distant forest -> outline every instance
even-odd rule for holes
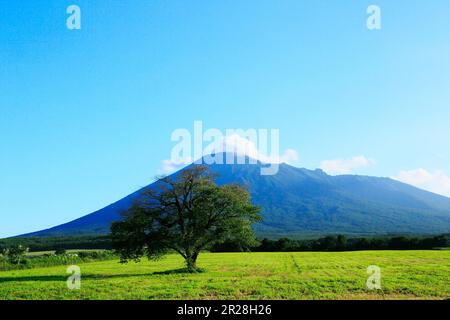
[[[313,240],[294,240],[287,238],[283,238],[276,240],[263,239],[257,247],[250,248],[250,251],[259,252],[290,252],[313,251],[346,251],[369,250],[428,250],[440,248],[446,248],[450,246],[450,234],[430,237],[408,237],[402,236],[394,237],[372,238],[348,238],[344,235],[328,236]],[[211,249],[212,252],[229,252],[244,251],[246,248],[240,248],[239,244],[227,242]]]
[[[348,238],[344,235],[328,236],[313,240],[295,240],[287,238],[283,238],[276,240],[262,239],[256,247],[247,248],[243,247],[238,243],[228,242],[215,246],[210,249],[211,252],[240,252],[244,251],[265,252],[324,251],[346,251],[369,250],[427,250],[450,247],[450,234],[435,236],[422,236],[412,237],[406,236],[366,238],[362,237],[356,238]],[[70,237],[46,237],[16,238],[0,239],[0,252],[4,249],[19,245],[25,246],[31,251],[45,251],[79,249],[112,249],[111,239],[107,236],[72,236]]]

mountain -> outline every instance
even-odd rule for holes
[[[286,164],[281,164],[278,173],[272,176],[264,176],[259,173],[263,163],[256,164],[209,165],[210,169],[218,175],[217,184],[238,183],[247,187],[251,194],[253,203],[262,206],[263,221],[254,226],[258,236],[277,237],[286,236],[295,237],[342,233],[350,235],[371,235],[416,233],[425,234],[450,232],[450,198],[431,193],[388,178],[351,175],[331,176],[320,170],[310,170],[293,167]],[[73,221],[49,229],[28,234],[22,236],[48,236],[98,234],[104,234],[108,232],[111,222],[119,220],[121,212],[129,207],[134,200],[138,198],[142,189],[102,209]],[[155,187],[152,183],[149,188]]]

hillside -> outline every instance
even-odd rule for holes
[[[366,235],[409,233],[450,233],[450,198],[443,197],[388,178],[350,175],[334,176],[328,175],[321,170],[310,170],[292,167],[286,164],[281,165],[278,173],[273,176],[261,176],[259,165],[210,165],[211,170],[219,175],[216,181],[220,184],[231,183],[238,183],[247,187],[251,193],[253,202],[263,208],[263,221],[254,227],[258,235],[267,237],[320,235],[336,233]],[[25,236],[49,236],[91,234],[103,234],[108,232],[110,223],[120,219],[120,212],[126,209],[140,194],[142,190],[138,191],[102,209],[71,222],[49,229],[28,234]]]

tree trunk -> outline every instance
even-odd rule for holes
[[[195,253],[190,256],[186,258],[186,262],[187,268],[190,272],[195,272],[197,269],[196,262],[198,255],[198,253]]]

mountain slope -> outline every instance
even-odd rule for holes
[[[311,171],[282,164],[277,175],[271,176],[260,176],[261,162],[257,165],[210,165],[211,170],[219,175],[216,181],[220,184],[229,183],[238,183],[247,187],[252,195],[252,201],[263,208],[263,221],[255,226],[256,232],[261,236],[277,237],[282,236],[319,235],[334,233],[357,234],[418,233],[450,233],[450,198],[437,195],[388,178],[382,178],[350,175],[330,176],[320,170]],[[93,213],[63,225],[26,235],[27,236],[44,236],[94,234],[108,233],[110,222],[120,220],[120,212],[129,207],[133,200],[139,197],[142,189],[114,203]]]

